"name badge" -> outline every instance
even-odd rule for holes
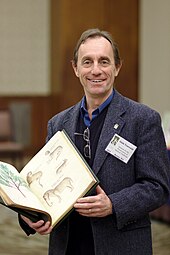
[[[127,140],[116,134],[115,134],[108,145],[105,150],[106,151],[114,156],[125,163],[127,163],[133,154],[137,147],[131,143],[127,141]]]

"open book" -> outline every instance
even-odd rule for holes
[[[0,161],[0,203],[17,212],[29,218],[33,221],[36,221],[42,219],[46,221],[49,220],[53,227],[60,223],[71,211],[76,200],[88,194],[99,182],[97,178],[92,171],[77,149],[64,130],[62,131],[58,131],[45,145],[26,165],[19,173],[15,167],[7,163]]]

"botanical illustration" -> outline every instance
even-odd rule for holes
[[[24,197],[26,197],[23,192],[22,193],[21,187],[28,187],[26,182],[19,176],[12,172],[8,167],[9,166],[0,163],[0,184],[7,186],[11,188],[17,189]]]

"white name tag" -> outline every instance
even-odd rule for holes
[[[111,154],[125,163],[127,163],[133,154],[137,147],[131,143],[127,141],[127,140],[116,134],[115,134],[108,145],[105,150],[106,151]]]

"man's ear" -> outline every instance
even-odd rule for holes
[[[77,77],[79,77],[78,73],[77,66],[73,60],[71,61],[74,72]]]
[[[119,73],[122,66],[122,62],[117,66],[116,67],[115,77],[117,77]]]

